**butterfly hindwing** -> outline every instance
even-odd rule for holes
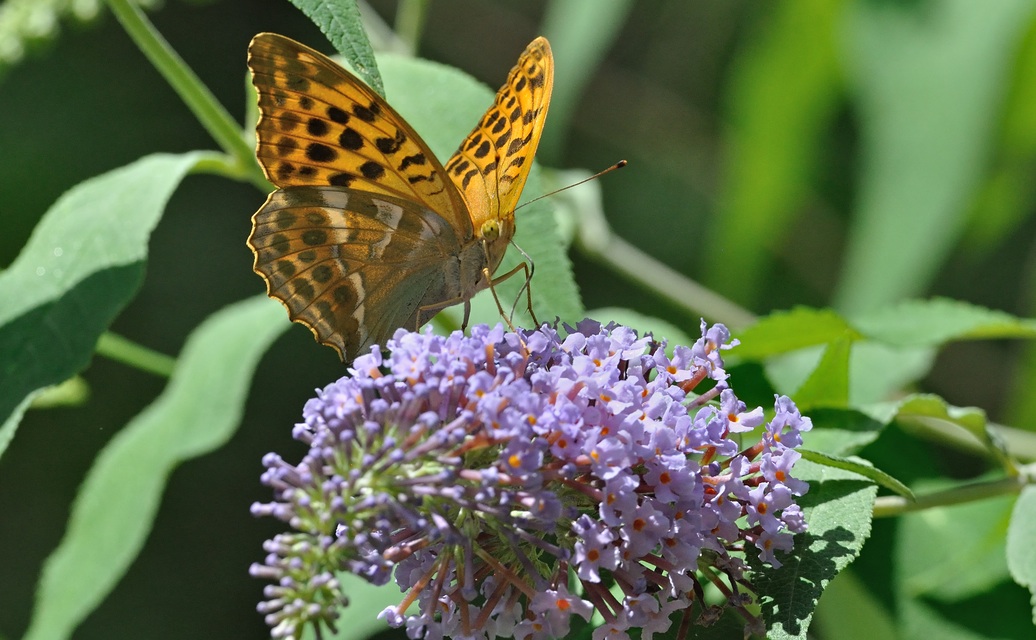
[[[253,218],[253,230],[248,242],[255,255],[255,269],[267,282],[268,294],[285,304],[291,319],[309,327],[319,341],[335,348],[345,360],[390,336],[397,327],[417,328],[419,309],[461,294],[453,282],[459,281],[459,256],[478,257],[465,254],[451,226],[433,211],[396,198],[335,187],[288,187],[275,191]],[[468,251],[481,249],[473,243]]]

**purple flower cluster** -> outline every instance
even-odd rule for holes
[[[347,570],[379,585],[393,579],[405,593],[401,603],[381,613],[392,626],[405,626],[411,638],[560,638],[568,634],[573,614],[589,621],[595,611],[603,619],[594,640],[627,638],[627,629],[638,628],[643,639],[667,630],[674,612],[698,610],[697,623],[706,624],[721,611],[705,604],[703,577],[756,629],[760,623],[747,609],[745,547],[755,546],[762,561],[780,567],[775,551],[790,551],[793,535],[807,528],[796,500],[809,486],[791,475],[802,433],[812,427],[787,397],[777,397],[774,417],[767,422],[760,407],[749,411],[728,386],[720,351],[733,346],[725,326],[702,327],[702,337],[693,345],[671,350],[628,329],[587,320],[561,334],[548,326],[518,334],[484,326],[446,337],[400,330],[389,343],[387,357],[376,351],[356,359],[348,376],[326,387],[307,403],[293,435],[310,447],[298,465],[268,454],[263,482],[275,490],[274,502],[253,505],[253,514],[280,517],[294,529],[267,542],[265,563],[252,565],[252,574],[271,580],[260,607],[275,637],[298,637],[305,625],[331,626],[345,598],[334,574]],[[751,433],[754,444],[740,443]]]

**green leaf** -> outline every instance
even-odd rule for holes
[[[849,377],[850,383],[850,406],[858,407],[882,401],[899,394],[901,390],[919,381],[929,373],[936,360],[937,353],[935,347],[917,347],[895,346],[869,340],[862,340],[854,343],[851,356]]]
[[[1036,320],[1021,319],[1001,311],[992,310],[965,302],[941,298],[927,300],[910,300],[887,306],[881,309],[853,317],[852,324],[863,334],[873,339],[897,346],[940,346],[953,340],[1007,338],[1036,338]]]
[[[364,29],[356,0],[292,0],[290,1],[315,23],[326,36],[338,52],[342,54],[352,67],[367,84],[382,97],[386,96],[385,88],[378,67],[370,41]]]
[[[439,159],[449,158],[494,100],[494,92],[459,70],[432,62],[394,55],[379,56],[386,88],[393,97],[392,105],[418,132]],[[536,266],[532,285],[534,308],[540,321],[551,321],[556,316],[568,321],[577,321],[585,316],[569,261],[552,212],[552,205],[545,199],[517,210],[515,243],[528,253]],[[483,291],[472,300],[471,323],[495,323],[501,320],[491,291]],[[495,288],[505,310],[509,312],[525,279],[520,273]],[[543,193],[538,168],[534,167],[523,194],[523,202]],[[496,275],[508,272],[522,260],[520,254],[511,247]],[[444,313],[459,327],[463,309],[458,305]],[[525,309],[524,297],[518,304],[519,313]]]
[[[837,638],[841,640],[901,640],[896,631],[893,616],[886,603],[880,601],[852,567],[851,568],[840,573],[825,590],[811,627],[812,637],[825,638]]]
[[[884,487],[906,498],[914,500],[914,493],[903,483],[889,474],[871,465],[865,460],[857,458],[844,458],[806,449],[796,449],[802,454],[802,458],[823,466],[850,471],[867,478]]]
[[[851,409],[817,408],[808,412],[815,428],[803,435],[805,445],[811,450],[834,456],[844,456],[858,451],[863,447],[877,440],[887,425],[861,412]]]
[[[951,438],[955,434],[946,431],[946,427],[960,427],[970,435],[984,451],[996,459],[1006,468],[1013,468],[1013,463],[1005,453],[1003,444],[998,436],[990,430],[986,414],[983,410],[973,407],[958,407],[950,405],[941,397],[929,394],[916,394],[899,401],[894,418],[899,422],[913,423],[929,428],[935,429]]]
[[[955,602],[987,591],[1008,577],[1004,548],[1010,513],[1016,497],[1008,495],[905,514],[901,517],[896,531],[895,564],[899,573],[897,584],[903,595],[911,599],[929,598],[945,602]],[[941,490],[952,490],[956,485],[947,479],[914,486],[918,494],[928,494]],[[950,522],[967,523],[967,526],[948,526]]]
[[[1005,544],[1015,496],[1007,495],[906,514],[898,520],[892,559],[895,568],[892,596],[896,601],[899,628],[903,638],[947,638],[951,640],[1032,637],[1032,610],[1024,606],[1026,593],[1011,581],[1008,575]],[[952,481],[940,480],[925,486],[915,486],[922,500],[929,489],[955,490]],[[1025,542],[1031,546],[1032,538]]]
[[[1032,544],[1036,537],[1036,487],[1030,485],[1023,489],[1014,506],[1007,534],[1006,553],[1008,568],[1012,577],[1016,582],[1029,590],[1033,609],[1033,623],[1036,624],[1036,544]]]
[[[871,510],[877,489],[873,483],[859,479],[848,471],[815,465],[802,460],[795,466],[795,475],[811,484],[809,492],[798,500],[809,527],[808,532],[796,536],[792,553],[776,555],[784,565],[775,570],[760,567],[757,560],[752,562],[756,572],[754,583],[759,594],[763,617],[768,623],[767,638],[774,640],[789,638],[804,638],[818,600],[827,584],[858,555],[871,530]]]
[[[833,340],[828,344],[818,365],[794,396],[796,402],[804,409],[817,406],[842,407],[846,406],[849,394],[849,366],[851,347],[851,337],[848,331],[844,337]]]
[[[168,386],[154,402],[125,426],[100,453],[78,493],[63,540],[46,562],[37,593],[36,605],[26,638],[31,640],[68,637],[76,626],[105,598],[139,552],[150,530],[169,474],[178,464],[218,448],[232,436],[239,423],[253,370],[269,345],[288,326],[281,307],[263,295],[230,306],[206,319],[189,337]]]
[[[758,32],[747,38],[730,66],[731,76],[725,101],[728,113],[720,120],[728,124],[724,133],[725,179],[716,198],[720,204],[709,241],[704,243],[709,254],[704,263],[709,269],[707,284],[731,298],[745,302],[752,300],[766,275],[766,258],[794,227],[793,219],[810,195],[810,184],[824,155],[819,151],[839,107],[843,83],[836,43],[838,19],[846,2],[826,0],[799,0],[792,2],[768,3],[766,8],[771,10]]]
[[[816,345],[825,344],[842,338],[848,335],[852,338],[857,337],[852,329],[842,317],[832,310],[798,307],[792,310],[775,312],[761,319],[755,324],[740,332],[736,336],[742,343],[731,353],[731,359],[758,360]]]
[[[1035,5],[1027,0],[1006,0],[992,4],[961,0],[907,3],[851,2],[842,33],[846,35],[844,53],[855,94],[855,109],[861,123],[861,175],[857,193],[858,207],[850,234],[835,307],[858,313],[923,292],[960,238],[971,197],[985,171],[996,118],[1006,92],[1005,78]]]
[[[18,405],[32,392],[64,381],[86,367],[99,337],[136,292],[142,280],[149,236],[161,216],[168,199],[188,171],[204,156],[201,152],[179,155],[155,154],[86,181],[69,190],[45,213],[23,250],[10,267],[0,274],[0,397],[0,419],[6,423]]]
[[[25,411],[36,397],[45,390],[41,389],[30,393],[18,404],[6,419],[0,426],[0,457],[4,452],[12,441],[18,425]]]

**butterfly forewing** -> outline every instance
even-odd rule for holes
[[[249,244],[255,255],[255,270],[266,279],[269,295],[282,301],[292,319],[309,327],[319,341],[335,348],[348,360],[401,327],[417,327],[419,308],[461,294],[452,281],[458,280],[458,256],[463,250],[452,228],[442,217],[430,210],[396,198],[335,187],[288,187],[274,192],[254,217]],[[473,242],[470,249],[481,250]]]
[[[539,37],[527,47],[496,96],[493,104],[446,165],[447,172],[460,189],[466,201],[476,232],[486,220],[511,219],[529,173],[546,117],[553,85],[553,60],[550,46],[545,38]],[[495,268],[510,236],[499,243],[501,255],[493,256]],[[504,229],[514,229],[509,224]]]
[[[447,218],[463,235],[472,223],[455,188],[446,178],[442,166],[415,131],[379,96],[365,84],[326,56],[291,39],[272,33],[256,35],[249,48],[248,62],[259,97],[260,118],[257,127],[258,140],[257,155],[269,180],[277,186],[339,186],[388,195],[420,203]]]

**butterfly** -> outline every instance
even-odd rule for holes
[[[289,38],[271,33],[260,33],[249,44],[248,63],[258,95],[257,157],[269,181],[278,187],[255,214],[248,243],[254,254],[254,270],[266,280],[268,295],[284,304],[291,319],[308,327],[319,342],[334,348],[345,362],[388,339],[400,327],[415,329],[444,308],[463,302],[467,319],[471,296],[497,282],[492,279],[515,232],[514,212],[531,167],[547,114],[553,84],[553,58],[548,41],[540,36],[528,45],[484,116],[444,166],[410,125],[376,92],[328,57]]]

